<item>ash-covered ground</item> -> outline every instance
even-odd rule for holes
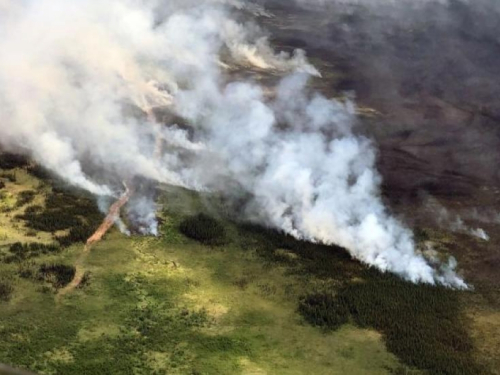
[[[359,129],[375,140],[379,151],[379,170],[384,180],[384,196],[395,211],[402,215],[406,221],[418,227],[438,227],[456,232],[461,244],[452,250],[471,280],[496,284],[500,277],[496,271],[500,262],[498,226],[499,220],[499,175],[497,166],[500,159],[500,102],[498,92],[500,72],[499,7],[494,1],[444,1],[397,2],[381,1],[268,1],[260,2],[269,12],[259,20],[270,33],[273,43],[283,49],[302,48],[324,76],[315,83],[325,95],[337,96],[341,93],[355,97],[361,113]]]

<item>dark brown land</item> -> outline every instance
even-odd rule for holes
[[[432,1],[394,4],[376,2],[353,5],[333,1],[321,6],[312,6],[313,1],[296,2],[269,0],[262,2],[273,16],[261,18],[261,23],[269,30],[274,44],[289,52],[294,48],[305,49],[310,59],[323,74],[321,79],[314,80],[313,85],[327,96],[338,97],[346,94],[355,98],[361,114],[357,131],[373,138],[379,151],[379,171],[383,177],[382,194],[389,208],[420,235],[433,242],[438,249],[457,257],[460,271],[476,291],[464,300],[480,356],[500,366],[500,271],[500,176],[498,167],[500,160],[500,86],[500,6],[491,1],[482,0],[469,4],[455,0],[442,5]],[[489,242],[460,230],[453,230],[453,223],[459,216],[468,228],[481,228],[490,236]]]
[[[408,4],[379,6],[347,5],[329,1],[327,6],[302,6],[277,0],[263,2],[273,17],[261,17],[261,23],[269,30],[275,44],[285,50],[304,48],[310,59],[324,75],[312,84],[327,96],[353,95],[363,114],[357,129],[375,140],[379,153],[379,170],[384,180],[383,193],[390,207],[412,226],[447,229],[436,211],[428,206],[429,197],[435,198],[454,218],[457,214],[472,228],[482,228],[491,236],[490,242],[469,240],[468,236],[458,236],[462,244],[451,251],[459,258],[468,278],[477,282],[500,283],[500,273],[494,271],[500,265],[499,236],[496,216],[500,209],[500,176],[497,166],[500,160],[500,66],[497,62],[500,57],[500,44],[497,37],[500,28],[498,7],[482,0],[474,6],[467,6],[459,2],[450,2],[447,6],[434,3],[412,9]]]

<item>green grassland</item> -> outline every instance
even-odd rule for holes
[[[399,367],[399,361],[386,350],[381,335],[375,331],[347,325],[335,333],[326,333],[305,323],[296,310],[296,302],[306,286],[299,277],[287,274],[286,267],[265,262],[254,250],[245,249],[233,241],[224,246],[209,247],[188,239],[178,232],[176,223],[182,217],[165,212],[162,236],[158,238],[126,237],[115,231],[93,249],[87,261],[89,282],[60,301],[55,298],[55,288],[45,280],[19,277],[19,270],[23,265],[14,263],[0,264],[0,271],[4,278],[10,280],[13,290],[9,301],[0,303],[0,361],[46,374],[121,374],[134,373],[183,374],[331,374],[345,372],[352,374],[385,374]],[[57,254],[43,255],[30,261],[30,267],[35,269],[42,264],[72,264],[82,250],[81,244],[75,244]]]
[[[35,190],[37,195],[26,206],[39,205],[50,212],[52,202],[67,202],[66,193],[54,192],[50,182],[39,180],[19,167],[15,173],[23,178],[5,185],[10,197],[4,201],[14,209],[0,212],[1,230],[8,234],[0,244],[0,311],[0,362],[46,374],[425,374],[481,374],[489,371],[475,362],[475,345],[467,330],[470,324],[461,307],[462,293],[413,285],[367,268],[350,258],[342,249],[300,242],[283,235],[222,217],[216,212],[224,212],[214,197],[201,196],[178,189],[163,189],[160,200],[161,235],[157,238],[133,236],[127,237],[114,230],[93,248],[85,263],[86,279],[80,287],[62,298],[57,298],[57,291],[71,280],[73,265],[84,247],[78,240],[61,241],[61,234],[38,231],[35,237],[27,236],[31,226],[40,222],[24,216],[26,207],[14,208],[22,190]],[[5,262],[15,242],[52,243],[59,251],[30,251],[31,256]],[[92,212],[94,216],[88,224],[91,228],[97,221],[94,211],[83,203],[68,210],[78,217],[80,212]],[[50,224],[67,232],[72,229],[49,220]],[[200,219],[209,230],[195,226]],[[25,251],[18,244],[16,252]]]
[[[0,171],[0,180],[4,186],[0,191],[0,246],[10,243],[19,241],[24,243],[29,242],[40,242],[47,243],[51,241],[50,235],[44,232],[39,232],[31,231],[21,222],[14,217],[25,212],[28,202],[22,199],[25,193],[36,193],[29,202],[30,204],[44,206],[44,194],[47,190],[47,187],[37,179],[29,174],[25,169],[16,169],[7,171]]]

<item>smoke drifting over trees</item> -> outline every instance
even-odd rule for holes
[[[0,143],[7,150],[28,154],[72,184],[98,195],[117,195],[121,180],[129,180],[137,176],[167,184],[218,191],[230,197],[246,191],[252,198],[245,211],[246,218],[280,229],[298,238],[344,246],[356,258],[383,271],[389,271],[416,282],[436,283],[464,287],[465,283],[450,270],[436,271],[416,249],[411,231],[387,212],[379,196],[381,179],[375,168],[376,152],[371,140],[355,134],[353,127],[356,122],[354,102],[329,99],[307,89],[308,77],[321,75],[306,59],[305,52],[298,50],[292,53],[274,52],[262,31],[251,22],[243,21],[237,10],[252,14],[263,14],[261,7],[230,1],[172,2],[128,0],[28,1],[21,3],[3,0],[0,4],[0,48],[3,52],[0,62]],[[130,115],[131,106],[149,112],[156,107],[167,107],[170,112],[188,122],[195,129],[192,136],[177,126],[159,126],[142,115]],[[283,77],[277,87],[263,87],[254,79],[235,79],[231,72],[246,70],[264,71]],[[166,145],[160,155],[153,155],[158,139]]]

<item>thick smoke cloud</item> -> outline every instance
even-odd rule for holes
[[[479,227],[474,228],[466,224],[464,217],[469,220],[472,219],[478,222],[494,223],[498,217],[497,213],[488,215],[484,214],[479,214],[475,209],[469,212],[465,212],[464,216],[446,209],[436,198],[430,197],[426,197],[425,209],[431,213],[435,219],[438,226],[453,232],[465,233],[485,241],[489,241],[490,238],[487,232],[483,229]]]
[[[233,189],[248,193],[252,198],[246,209],[246,217],[282,230],[297,237],[346,247],[354,257],[383,271],[393,272],[413,282],[440,283],[465,288],[464,282],[448,269],[441,273],[430,266],[415,247],[411,231],[388,213],[379,197],[380,179],[375,167],[376,153],[371,140],[354,134],[356,120],[353,102],[328,99],[307,89],[308,77],[321,75],[307,60],[303,51],[275,53],[258,26],[241,22],[233,10],[242,9],[249,14],[266,14],[261,8],[236,2],[215,1],[167,3],[126,0],[97,1],[29,0],[24,2],[2,1],[0,17],[0,143],[4,148],[28,154],[69,182],[98,195],[117,194],[121,183],[138,177],[188,188],[216,190],[230,196],[238,195]],[[190,135],[179,126],[162,126],[152,121],[151,114],[156,107],[165,108],[194,127],[194,135]],[[131,215],[143,218],[142,229],[154,224],[154,201],[138,196],[130,204]],[[234,79],[233,72],[252,70],[285,76],[276,87],[263,87],[254,80]]]
[[[500,161],[500,141],[497,130],[500,117],[500,67],[497,63],[500,50],[500,2],[493,0],[399,0],[308,0],[287,2],[280,0],[261,0],[278,21],[266,22],[278,43],[307,47],[309,56],[316,57],[334,66],[338,88],[356,91],[358,100],[361,105],[376,109],[384,117],[379,126],[370,126],[370,133],[376,138],[381,149],[397,148],[427,162],[427,166],[413,182],[416,191],[427,179],[452,194],[460,181],[451,181],[441,175],[450,170],[497,186],[500,176],[497,168],[491,168]],[[412,185],[402,166],[389,162],[390,169],[398,171],[397,186]],[[392,171],[383,170],[384,177]],[[286,14],[294,14],[289,20]]]
[[[199,113],[202,117],[191,120],[206,127],[208,132],[207,140],[217,152],[216,157],[222,159],[217,170],[236,180],[255,197],[250,213],[256,220],[281,229],[299,238],[344,246],[357,258],[382,270],[395,272],[413,281],[434,282],[436,276],[433,270],[415,250],[412,233],[387,213],[379,197],[380,178],[375,169],[375,152],[370,140],[352,135],[354,119],[353,109],[350,103],[345,104],[316,95],[308,97],[305,90],[305,76],[290,76],[282,81],[278,88],[276,101],[269,105],[264,104],[262,91],[259,87],[245,83],[232,83],[221,93],[213,93],[210,103],[193,111],[192,103],[205,95],[197,90],[183,94],[188,96],[178,103],[181,109],[184,101],[189,109],[184,115]],[[277,130],[276,123],[286,123],[285,129]]]

